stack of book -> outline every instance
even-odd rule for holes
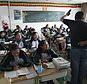
[[[57,57],[59,58],[53,58],[53,63],[58,70],[62,69],[66,69],[70,67],[70,62],[65,59],[61,57]]]

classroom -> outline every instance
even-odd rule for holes
[[[86,49],[87,43],[87,24],[87,0],[0,0],[0,84],[52,84],[87,84],[87,47]]]

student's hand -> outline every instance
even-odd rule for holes
[[[17,64],[17,66],[14,66],[14,70],[18,70],[20,68]]]
[[[42,67],[45,68],[47,68],[48,67],[46,63],[42,63]]]

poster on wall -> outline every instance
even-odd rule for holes
[[[19,10],[14,10],[14,20],[21,20],[21,11]]]

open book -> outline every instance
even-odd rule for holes
[[[70,67],[70,62],[65,59],[61,57],[57,57],[59,58],[53,58],[53,62],[55,66],[58,70],[61,69],[65,69]]]
[[[10,71],[4,72],[4,77],[7,78],[12,78],[17,77],[21,75],[25,75],[30,74],[29,70],[26,68],[21,68],[21,69],[14,71]]]
[[[18,75],[20,76],[21,75],[25,75],[30,74],[29,70],[26,68],[22,68],[18,70],[17,71]]]

